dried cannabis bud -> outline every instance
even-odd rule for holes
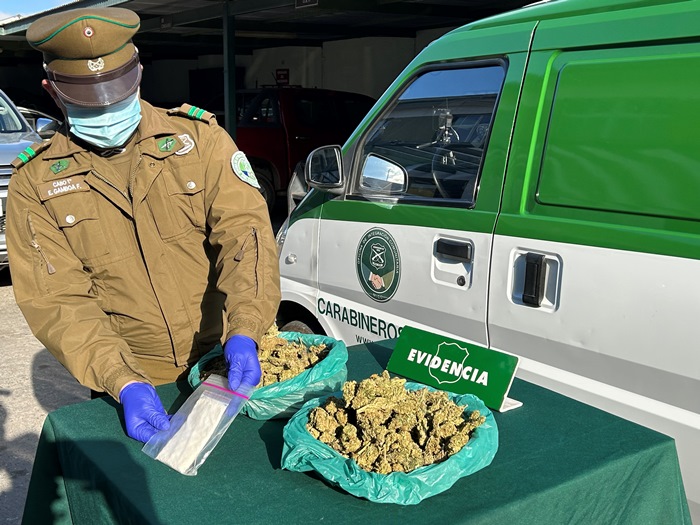
[[[393,472],[409,472],[419,467],[443,461],[463,448],[469,440],[475,429],[486,420],[478,411],[474,411],[465,418],[464,412],[465,406],[460,406],[451,401],[446,392],[424,389],[409,391],[405,389],[405,379],[391,378],[385,370],[380,376],[376,374],[360,382],[348,381],[342,386],[343,398],[329,397],[323,405],[315,408],[310,412],[307,428],[311,435],[330,446],[343,455],[356,461],[363,470],[385,474]]]
[[[280,337],[276,324],[273,324],[260,341],[258,354],[262,371],[262,378],[259,386],[265,386],[295,377],[305,370],[313,366],[327,356],[329,351],[324,344],[307,347],[299,341],[289,341]],[[229,371],[223,355],[215,358],[208,362],[200,374],[200,379],[204,381],[210,374],[215,373],[226,376]]]

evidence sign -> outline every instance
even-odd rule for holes
[[[513,401],[506,398],[517,368],[518,360],[516,356],[492,350],[407,326],[402,330],[387,366],[387,370],[436,388],[459,394],[472,394],[482,399],[489,408],[500,410],[515,408]]]

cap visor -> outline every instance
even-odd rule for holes
[[[59,97],[69,103],[82,106],[93,107],[104,107],[122,101],[137,91],[141,78],[141,68],[138,61],[133,68],[116,78],[92,83],[71,83],[58,80],[50,80]]]

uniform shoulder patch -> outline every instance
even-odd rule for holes
[[[40,143],[35,143],[28,147],[23,150],[11,163],[14,168],[18,169],[22,166],[27,163],[34,158],[49,145],[48,141]]]
[[[189,104],[184,104],[178,108],[168,110],[168,114],[181,116],[196,120],[200,120],[211,124],[216,122],[216,116],[212,113],[205,110]]]
[[[236,151],[232,156],[231,163],[232,168],[236,176],[244,182],[258,189],[261,189],[251,165],[244,153],[240,151]]]

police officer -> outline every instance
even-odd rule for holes
[[[33,23],[26,32],[29,44],[43,53],[46,78],[42,83],[64,113],[68,128],[46,142],[29,147],[16,159],[9,189],[7,239],[15,298],[34,334],[77,380],[94,391],[106,392],[123,405],[127,435],[144,442],[170,423],[153,386],[182,379],[189,366],[223,340],[230,389],[256,386],[261,376],[256,343],[273,322],[280,299],[276,246],[267,209],[249,162],[209,112],[187,105],[168,111],[153,107],[139,97],[142,68],[132,38],[141,24],[135,12],[119,8],[83,8],[46,16]]]

